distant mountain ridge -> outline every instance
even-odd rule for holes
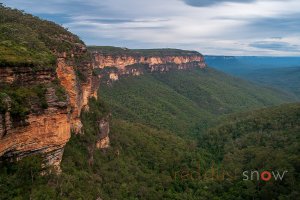
[[[228,56],[205,56],[205,60],[207,65],[227,73],[233,75],[249,80],[253,82],[261,84],[265,86],[272,87],[288,92],[300,98],[300,57],[258,57]]]
[[[268,69],[288,67],[300,67],[300,57],[281,57],[249,56],[215,56],[205,55],[205,60],[208,65],[215,68],[220,70],[234,75],[238,75],[246,73],[248,73],[253,70],[260,69]]]

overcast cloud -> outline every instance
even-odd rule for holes
[[[62,25],[78,35],[89,45],[104,45],[125,46],[131,48],[163,48],[167,47],[197,50],[204,54],[225,55],[267,55],[300,56],[300,0],[196,0],[107,0],[103,1],[95,0],[49,0],[45,1],[35,0],[3,0],[5,5],[23,10],[46,19],[52,20]]]

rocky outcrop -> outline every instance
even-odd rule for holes
[[[10,114],[10,104],[4,114],[0,114],[0,156],[4,159],[19,159],[30,154],[43,153],[49,164],[58,166],[62,157],[63,148],[68,141],[71,135],[71,130],[75,133],[80,133],[82,126],[80,119],[80,113],[83,108],[88,109],[88,101],[91,96],[98,95],[91,89],[98,89],[92,85],[92,68],[89,64],[89,77],[84,81],[80,81],[76,73],[75,66],[66,64],[66,58],[59,58],[57,64],[56,73],[53,73],[53,70],[41,72],[42,76],[32,75],[32,69],[24,70],[22,67],[19,72],[18,69],[5,68],[7,77],[2,74],[1,80],[7,84],[15,84],[23,83],[23,85],[38,84],[44,84],[46,85],[57,78],[59,79],[60,83],[64,88],[68,96],[65,101],[61,101],[56,95],[55,88],[47,85],[47,92],[45,95],[48,108],[40,111],[36,113],[32,112],[26,117],[25,123],[13,126]]]
[[[109,115],[105,117],[104,117],[98,121],[99,131],[97,138],[98,137],[96,144],[96,148],[99,149],[104,149],[109,147],[110,143],[109,134],[110,130],[109,123],[109,119],[110,115]]]
[[[71,115],[70,125],[72,130],[78,134],[81,130],[82,126],[81,122],[79,118],[83,102],[81,100],[82,92],[79,90],[81,89],[77,79],[75,71],[73,67],[66,64],[64,58],[59,58],[58,61],[56,72],[57,72],[57,76],[60,80],[61,84],[65,89],[68,94],[69,98],[69,100],[72,112],[70,113]]]
[[[71,128],[74,133],[81,133],[82,124],[80,118],[80,116],[82,109],[89,110],[88,105],[88,101],[91,96],[97,98],[97,91],[99,86],[99,82],[97,80],[92,74],[92,62],[88,63],[83,63],[81,67],[76,67],[71,65],[67,63],[65,57],[60,57],[62,58],[58,58],[57,66],[56,70],[57,76],[61,84],[65,89],[68,94],[72,112],[71,113]],[[84,76],[84,80],[80,80],[80,77],[75,73],[81,73],[81,76]]]

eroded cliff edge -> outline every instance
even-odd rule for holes
[[[130,75],[137,76],[143,74],[147,72],[167,72],[171,70],[187,70],[193,68],[205,68],[206,66],[203,55],[198,52],[194,51],[181,50],[177,49],[131,49],[115,47],[102,46],[93,46],[88,48],[92,52],[94,59],[94,68],[100,69],[97,71],[101,78],[104,75],[108,76],[109,80],[113,81],[118,80],[119,76]]]

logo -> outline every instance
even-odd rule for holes
[[[287,170],[283,171],[266,171],[260,172],[256,170],[252,171],[245,171],[241,174],[243,174],[243,180],[257,180],[257,181],[261,180],[266,181],[266,182],[271,180],[272,179],[276,181],[282,181],[286,173],[288,173],[288,171]]]

